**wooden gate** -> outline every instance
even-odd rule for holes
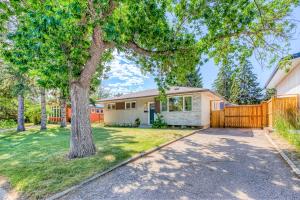
[[[262,126],[262,106],[260,105],[244,105],[242,106],[233,106],[225,107],[224,110],[225,114],[224,115],[224,125],[225,127],[234,128],[261,128]]]
[[[280,112],[284,112],[288,109],[297,109],[297,96],[293,96],[291,97],[283,97],[273,98],[267,102],[262,102],[261,104],[251,105],[224,106],[224,109],[218,110],[211,110],[211,127],[216,128],[262,128],[267,126],[272,127],[274,120],[274,114]]]

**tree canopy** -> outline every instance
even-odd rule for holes
[[[262,99],[262,90],[259,86],[259,83],[257,82],[257,78],[256,74],[253,73],[253,68],[252,64],[248,61],[247,60],[240,65],[241,66],[236,66],[236,69],[234,75],[233,73],[230,100],[232,103],[241,104],[255,104],[259,103]]]
[[[233,59],[237,62],[244,60],[252,55],[256,51],[265,50],[259,54],[261,58],[268,58],[265,52],[274,55],[270,61],[274,61],[280,49],[285,49],[277,44],[276,38],[287,42],[293,26],[286,17],[291,11],[294,5],[298,4],[299,0],[256,0],[252,1],[244,0],[220,0],[216,1],[190,0],[177,1],[173,0],[83,0],[58,1],[46,0],[42,1],[30,0],[26,1],[10,0],[1,3],[0,22],[1,37],[3,44],[0,49],[8,50],[12,44],[21,55],[13,58],[25,62],[17,67],[34,66],[39,72],[47,70],[51,74],[62,74],[61,80],[67,79],[70,87],[72,110],[72,131],[70,157],[81,157],[94,154],[96,150],[93,142],[88,113],[88,98],[91,84],[96,72],[102,74],[105,66],[111,57],[113,49],[124,53],[132,60],[141,66],[143,70],[150,72],[155,75],[159,88],[164,89],[172,76],[184,76],[193,70],[197,65],[205,62],[209,58],[213,58],[217,64]],[[10,27],[15,27],[16,31]]]

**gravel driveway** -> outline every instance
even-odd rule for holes
[[[86,185],[62,198],[71,200],[82,199],[88,200],[93,199],[180,199],[300,199],[300,180],[292,173],[290,169],[280,157],[267,140],[261,130],[233,129],[208,129],[188,137],[132,163],[116,170]]]

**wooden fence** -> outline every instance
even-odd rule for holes
[[[274,97],[268,101],[260,104],[252,105],[225,106],[224,109],[218,110],[211,110],[211,127],[216,128],[255,128],[272,127],[274,123],[274,117],[276,114],[280,114],[284,113],[287,109],[297,109],[298,102],[297,100],[297,96],[290,96],[288,97]]]

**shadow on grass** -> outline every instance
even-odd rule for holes
[[[94,140],[97,148],[97,155],[85,158],[70,160],[66,157],[69,147],[70,130],[61,128],[52,128],[45,131],[30,130],[20,133],[13,133],[0,138],[0,174],[8,178],[13,187],[18,188],[18,190],[25,192],[28,197],[35,199],[43,198],[47,195],[60,191],[64,188],[71,186],[122,161],[130,157],[134,154],[138,153],[137,147],[144,144],[139,144],[135,137],[129,134],[125,134],[121,131],[117,129],[103,128],[94,128],[93,131]]]

